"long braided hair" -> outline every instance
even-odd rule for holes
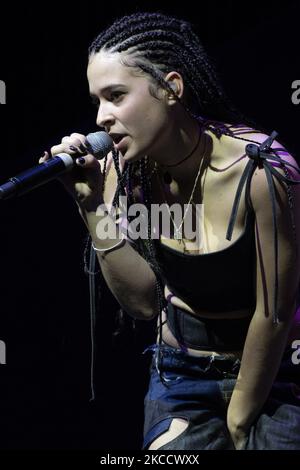
[[[190,115],[197,118],[201,123],[210,128],[219,139],[223,133],[242,140],[248,140],[234,135],[225,123],[229,123],[233,125],[247,125],[253,128],[263,130],[263,127],[244,115],[238,110],[227,96],[221,85],[217,74],[215,65],[204,49],[198,37],[194,32],[191,25],[187,21],[159,13],[135,13],[117,20],[99,35],[95,39],[89,48],[89,57],[103,50],[109,53],[120,53],[120,61],[123,65],[134,68],[149,77],[149,92],[155,96],[158,89],[163,88],[172,94],[177,99]],[[132,176],[139,164],[140,181],[145,205],[149,210],[151,202],[151,182],[147,175],[147,157],[142,158],[139,162],[126,163],[121,173],[119,165],[118,153],[113,150],[113,157],[118,179],[118,184],[113,203],[118,204],[119,196],[126,193],[129,207],[134,201],[132,190]],[[162,326],[161,312],[167,306],[163,294],[163,286],[159,265],[156,258],[156,248],[151,236],[151,211],[148,210],[148,239],[139,241],[137,249],[149,263],[156,275],[157,306],[160,317],[160,339]],[[164,79],[164,75],[173,70],[180,72],[185,84],[185,91],[182,99],[178,98],[168,83]]]
[[[181,73],[185,84],[186,91],[183,102],[188,110],[193,114],[202,116],[206,118],[235,124],[242,123],[253,125],[252,121],[244,116],[233,104],[226,95],[217,76],[215,65],[204,49],[198,37],[193,31],[191,25],[186,21],[158,13],[136,13],[122,18],[116,21],[107,29],[96,37],[89,48],[89,56],[102,50],[113,53],[126,53],[125,57],[120,58],[123,63],[128,66],[133,66],[144,72],[153,79],[153,85],[158,85],[174,94],[168,83],[164,79],[164,74],[175,69]],[[151,87],[150,91],[155,92],[155,87]]]

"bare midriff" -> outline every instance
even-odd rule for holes
[[[172,294],[168,287],[165,285],[165,298],[175,306],[199,317],[199,319],[204,318],[226,319],[241,318],[247,317],[253,313],[248,310],[241,310],[229,312],[212,313],[192,308],[181,299]],[[221,355],[230,358],[236,358],[241,359],[242,354],[242,350],[236,351],[210,351],[187,348],[187,353],[194,356],[213,355]],[[162,340],[165,345],[180,349],[180,346],[177,340],[169,328],[166,320],[166,316],[164,312],[162,312]],[[157,343],[159,340],[159,335],[157,338]],[[158,328],[159,326],[159,319],[158,321]]]
[[[237,310],[230,312],[213,313],[195,309],[188,305],[181,299],[172,294],[166,285],[164,294],[167,301],[168,299],[173,305],[197,316],[200,318],[231,319],[243,318],[253,315],[253,311],[245,310]],[[187,348],[187,353],[194,356],[212,355],[223,356],[230,358],[241,360],[243,350],[235,351],[210,351]],[[165,345],[179,349],[180,345],[168,326],[165,312],[162,312],[162,340]],[[292,323],[288,340],[288,344],[294,340],[300,338],[300,305],[295,313],[295,315]],[[159,342],[159,334],[157,337],[157,342]],[[158,328],[159,326],[159,319],[158,321]]]

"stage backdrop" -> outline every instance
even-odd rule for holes
[[[113,337],[114,322],[112,313],[119,307],[106,291],[99,311],[96,372],[97,400],[90,403],[90,336],[88,282],[83,270],[83,254],[86,232],[75,205],[58,182],[52,182],[22,197],[0,203],[1,242],[0,247],[1,284],[0,289],[0,417],[0,449],[78,448],[121,449],[137,449],[141,444],[143,409],[143,396],[147,385],[148,357],[141,355],[141,351],[153,338],[152,325],[138,325],[138,335],[129,332],[119,337]],[[196,2],[181,2],[182,7],[175,7],[172,2],[105,2],[77,4],[63,10],[51,2],[30,6],[27,2],[7,12],[2,18],[8,28],[1,30],[0,92],[1,140],[1,182],[36,164],[41,153],[60,141],[62,137],[73,132],[86,133],[96,131],[96,111],[90,102],[86,77],[87,49],[94,37],[117,16],[136,11],[159,11],[177,15],[192,22],[208,51],[214,58],[227,92],[242,111],[255,119],[270,131],[275,130],[298,160],[300,155],[299,122],[300,112],[299,95],[291,86],[300,80],[298,28],[299,12],[295,1],[273,3],[226,1],[208,3],[200,0]]]

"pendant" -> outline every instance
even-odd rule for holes
[[[171,184],[172,180],[172,178],[171,174],[167,171],[163,174],[163,179],[166,185],[167,184]]]
[[[177,240],[182,241],[182,232],[180,228],[179,230],[175,230],[174,233],[174,239]]]

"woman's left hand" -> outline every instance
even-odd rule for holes
[[[242,426],[240,422],[237,421],[237,417],[231,412],[230,413],[230,408],[228,408],[227,415],[227,427],[229,431],[231,437],[236,450],[240,450],[244,449],[249,432],[249,427]]]
[[[245,446],[248,436],[246,433],[240,431],[238,432],[232,432],[229,430],[232,440],[236,450],[244,450]]]
[[[227,426],[236,450],[240,450],[244,449],[245,444],[248,437],[248,431],[244,429],[233,424],[228,416],[227,417]]]

